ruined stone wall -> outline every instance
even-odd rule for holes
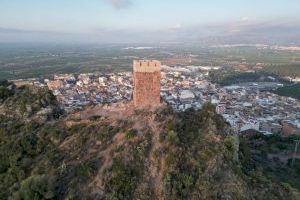
[[[160,104],[160,81],[161,77],[160,68],[160,62],[158,61],[134,61],[134,73],[133,71],[134,79],[134,87],[133,98],[135,107],[156,106]]]

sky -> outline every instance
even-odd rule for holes
[[[71,40],[82,40],[87,37],[94,41],[131,41],[138,39],[165,40],[170,33],[172,38],[189,37],[193,31],[200,32],[205,35],[215,34],[217,28],[220,33],[227,27],[226,31],[240,31],[240,26],[267,25],[278,25],[287,24],[291,26],[297,26],[300,19],[300,0],[179,0],[0,0],[0,42],[11,41],[18,40],[18,33],[21,39],[57,39],[69,38]]]

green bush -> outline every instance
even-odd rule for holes
[[[135,137],[137,135],[138,131],[135,129],[131,129],[125,133],[125,134],[126,139],[131,139]]]
[[[91,175],[95,174],[96,170],[99,168],[100,162],[99,163],[98,159],[94,159],[96,160],[91,160],[80,162],[77,166],[76,164],[75,171],[75,176],[82,179],[86,179],[90,177],[91,177]]]
[[[13,95],[15,93],[13,91],[6,88],[7,87],[0,86],[0,100],[2,100],[2,101],[7,99],[9,97]]]
[[[119,128],[116,127],[116,128],[112,126],[108,125],[110,126],[105,126],[101,128],[98,134],[98,139],[102,141],[107,141],[112,139],[115,135],[115,134],[119,132]],[[96,128],[95,132],[97,130]]]
[[[226,137],[224,140],[224,144],[227,149],[228,150],[233,153],[235,149],[234,148],[234,138],[230,137]]]
[[[167,134],[167,140],[170,144],[175,145],[179,143],[179,139],[177,133],[173,131],[169,131]]]
[[[126,200],[132,199],[132,196],[137,183],[137,172],[131,166],[127,166],[119,160],[115,160],[110,170],[107,171],[107,179],[108,179],[105,183],[105,187],[108,193],[108,198],[111,199],[115,199]]]
[[[13,194],[12,200],[35,200],[50,199],[54,199],[56,195],[55,192],[55,188],[53,184],[52,179],[46,175],[36,175],[28,178],[21,182],[21,185],[19,190]]]

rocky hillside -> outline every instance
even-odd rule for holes
[[[215,113],[215,108],[208,103],[199,111],[190,110],[182,113],[175,113],[166,106],[150,110],[135,110],[131,104],[121,103],[108,106],[99,106],[88,108],[81,112],[71,114],[63,118],[51,117],[56,121],[47,122],[35,120],[41,110],[28,108],[35,108],[37,104],[42,109],[57,105],[55,100],[42,103],[45,96],[38,95],[39,91],[28,89],[29,95],[25,92],[16,91],[10,94],[1,102],[1,108],[5,110],[13,106],[13,102],[24,102],[19,100],[23,95],[32,100],[26,102],[26,109],[23,113],[18,110],[14,115],[0,115],[0,199],[131,199],[273,199],[297,199],[292,190],[278,182],[270,180],[258,171],[254,170],[251,174],[245,173],[239,160],[239,138],[232,136],[230,127],[224,122],[223,118]],[[23,116],[27,120],[20,120]]]
[[[0,83],[0,112],[5,115],[17,119],[31,121],[45,122],[54,119],[58,119],[63,113],[58,104],[55,97],[52,92],[45,88],[39,88],[27,86],[24,86],[17,88],[12,84],[5,81]]]

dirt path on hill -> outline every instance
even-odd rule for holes
[[[103,151],[99,152],[98,156],[101,158],[101,166],[99,169],[97,174],[94,179],[90,184],[89,187],[92,188],[92,194],[96,194],[103,191],[104,184],[102,179],[104,176],[103,177],[104,170],[109,168],[112,164],[113,160],[112,161],[113,156],[112,154],[114,149],[116,149],[116,147],[121,145],[124,143],[125,143],[124,135],[123,133],[119,133],[114,136],[114,137],[111,144]],[[97,150],[97,147],[94,149]],[[101,144],[98,145],[101,146]]]
[[[152,116],[149,120],[149,127],[150,127],[152,131],[152,135],[151,148],[149,152],[148,158],[149,162],[148,171],[149,177],[150,187],[152,194],[154,194],[155,199],[161,199],[163,187],[163,162],[161,158],[157,158],[155,157],[155,153],[156,151],[161,149],[161,145],[159,141],[159,135],[160,131],[158,127],[157,126],[157,122],[154,121],[154,116]]]
[[[150,184],[150,191],[154,199],[162,199],[163,191],[163,180],[164,158],[161,156],[156,156],[156,152],[161,150],[163,146],[159,141],[160,128],[158,127],[159,123],[155,121],[155,115],[153,111],[147,111],[146,113],[138,114],[137,115],[132,104],[116,104],[109,106],[96,106],[81,112],[75,114],[68,119],[69,125],[70,127],[78,121],[93,123],[92,117],[100,117],[102,123],[107,122],[105,123],[113,122],[118,123],[118,120],[129,120],[133,128],[141,133],[148,127],[152,131],[151,146],[146,160],[145,167],[144,179]],[[88,186],[91,196],[96,197],[102,197],[104,194],[104,182],[103,182],[105,170],[109,168],[113,163],[114,151],[118,146],[126,144],[125,133],[117,133],[113,138],[109,144],[104,144],[100,141],[96,141],[90,151],[90,153],[96,153],[98,158],[101,160],[101,165],[97,173]],[[103,145],[105,145],[105,149],[102,150]],[[99,123],[98,121],[94,123]]]

